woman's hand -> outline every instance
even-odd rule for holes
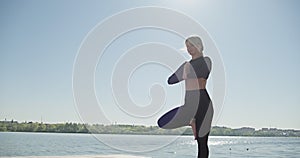
[[[187,76],[190,72],[190,66],[191,66],[189,62],[185,62],[183,71],[183,75],[182,77],[185,81],[188,77]]]

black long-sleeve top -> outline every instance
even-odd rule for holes
[[[212,64],[212,63],[209,57],[205,57],[201,56],[201,57],[194,59],[190,60],[189,62],[191,65],[189,73],[187,74],[187,78],[201,78],[208,79],[211,70]],[[183,72],[185,63],[183,63],[168,79],[168,84],[174,84],[179,82],[183,80]]]

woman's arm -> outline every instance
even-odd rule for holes
[[[186,62],[182,64],[168,79],[168,84],[175,84],[181,81],[186,79],[187,78],[187,74],[189,73],[188,69],[189,71],[190,64],[187,62]]]

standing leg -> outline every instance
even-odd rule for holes
[[[208,158],[209,154],[209,150],[208,146],[207,142],[208,144],[208,139],[209,133],[203,137],[199,137],[197,138],[198,148],[198,158]]]
[[[203,137],[199,137],[199,131],[200,131],[209,106],[211,102],[211,101],[206,91],[202,91],[200,98],[199,104],[195,118],[196,118],[196,126],[197,134],[198,152],[198,158],[208,158],[209,154],[208,143],[207,145],[208,141],[209,132],[204,136],[200,135]],[[201,129],[204,130],[206,129]]]

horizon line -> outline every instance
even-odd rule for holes
[[[0,120],[0,122],[10,122],[25,123],[34,123],[51,124],[68,123],[84,124],[93,125],[102,125],[106,126],[113,125],[121,125],[138,126],[147,126],[145,127],[154,126],[159,126],[157,125],[153,125],[149,124],[147,125],[143,124],[125,123],[121,123],[113,122],[109,124],[93,123],[88,123],[73,121],[68,121],[50,122],[45,122],[41,120],[39,121],[20,121],[12,119],[11,120],[3,119],[4,120]],[[232,127],[224,125],[213,125],[212,128],[215,127],[220,127],[233,129],[250,128],[257,130],[264,129],[270,129],[287,130],[300,130],[300,129],[294,128],[289,128],[271,127],[263,127],[257,128],[245,125],[245,126],[236,127]],[[190,127],[188,126],[183,126],[186,127]]]

